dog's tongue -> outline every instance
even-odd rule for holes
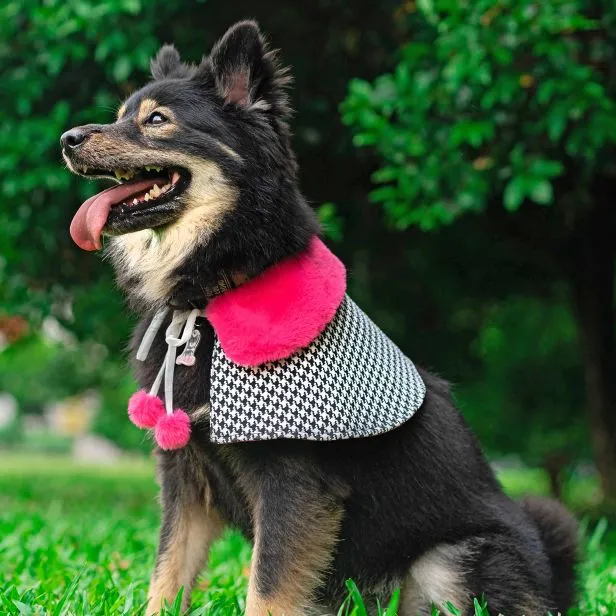
[[[130,196],[149,190],[156,183],[161,184],[160,179],[147,179],[123,184],[109,188],[91,197],[82,204],[76,213],[70,225],[70,233],[73,240],[81,249],[91,251],[101,249],[101,234],[107,220],[111,207],[126,200]]]

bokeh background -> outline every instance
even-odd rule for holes
[[[148,79],[149,59],[163,42],[174,42],[185,60],[198,61],[233,21],[255,17],[293,73],[294,138],[304,193],[319,212],[329,244],[349,267],[349,293],[413,360],[452,381],[457,402],[498,470],[521,471],[519,486],[555,494],[591,520],[613,515],[616,492],[616,339],[615,335],[616,177],[616,7],[610,0],[312,0],[308,2],[189,0],[3,0],[0,11],[0,463],[12,472],[26,460],[73,459],[76,463],[106,463],[147,454],[152,444],[126,420],[126,400],[135,387],[127,368],[125,346],[133,319],[114,286],[111,266],[73,246],[67,230],[74,211],[98,187],[70,175],[60,160],[59,135],[74,124],[112,121],[119,102]],[[16,499],[24,505],[37,501],[36,491]],[[70,481],[59,493],[70,500]]]

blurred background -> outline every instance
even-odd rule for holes
[[[414,361],[452,381],[457,402],[513,494],[529,489],[559,496],[581,513],[613,515],[616,492],[615,204],[616,170],[616,7],[611,0],[363,0],[261,1],[135,0],[4,0],[0,5],[0,397],[0,500],[4,511],[28,510],[55,494],[63,503],[100,504],[104,490],[89,479],[66,479],[77,465],[143,458],[152,445],[126,418],[126,402],[135,387],[126,365],[125,347],[133,319],[113,283],[111,267],[96,256],[80,251],[70,240],[67,227],[79,203],[101,188],[70,175],[61,161],[58,137],[66,128],[86,122],[112,122],[118,103],[147,80],[149,60],[163,42],[174,42],[186,60],[197,61],[232,22],[255,17],[293,73],[294,139],[304,192],[318,211],[329,243],[349,267],[349,293]],[[147,537],[154,537],[155,519],[151,469],[144,484],[126,484],[127,470],[104,484],[122,503],[134,502],[110,486],[129,485],[138,506],[147,501]],[[4,534],[30,536],[34,529],[15,514]],[[56,509],[47,519],[70,531]],[[65,479],[48,483],[52,467]],[[616,564],[610,569],[612,591],[616,582]]]

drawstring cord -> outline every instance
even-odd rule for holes
[[[195,309],[188,311],[174,310],[171,322],[165,331],[165,339],[167,346],[165,357],[149,392],[153,396],[157,396],[164,378],[164,386],[165,408],[167,415],[171,415],[173,411],[173,382],[176,359],[177,349],[189,341],[194,331],[196,320],[201,315],[201,310]],[[157,311],[144,335],[137,352],[136,359],[140,361],[146,361],[155,337],[169,311],[168,306]]]
[[[173,309],[168,306],[157,310],[145,332],[137,350],[136,359],[142,362],[146,360],[155,339],[170,311],[173,310],[170,322],[165,333],[165,340],[167,347],[163,361],[149,391],[142,389],[132,395],[128,403],[128,414],[130,419],[137,427],[154,430],[154,438],[161,450],[174,450],[184,447],[189,443],[191,432],[191,419],[188,413],[180,408],[174,408],[173,397],[174,374],[176,364],[188,367],[195,365],[196,359],[195,353],[201,336],[195,322],[203,313],[203,309]],[[234,287],[227,276],[223,276],[221,282],[206,296],[210,299]],[[178,347],[185,345],[182,354],[177,358]],[[164,402],[158,394],[162,386],[164,390]]]

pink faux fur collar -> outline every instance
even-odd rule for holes
[[[306,252],[277,264],[259,276],[211,300],[206,307],[205,314],[215,330],[225,355],[235,363],[246,366],[254,366],[288,357],[296,351],[310,344],[333,318],[344,296],[346,289],[346,274],[344,266],[316,235],[311,241]]]

